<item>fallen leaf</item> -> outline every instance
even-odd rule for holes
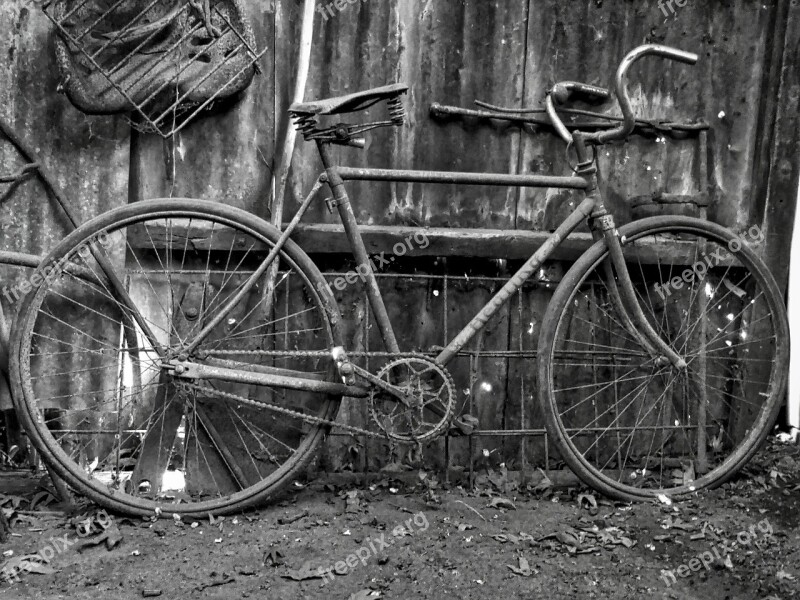
[[[556,540],[557,538],[561,543],[569,546],[578,547],[581,545],[581,542],[578,535],[571,531],[564,529],[555,533]]]
[[[313,562],[311,561],[307,561],[298,569],[291,569],[282,577],[298,581],[313,579],[323,578],[325,572],[320,569],[312,566]]]
[[[222,579],[217,580],[206,583],[196,587],[195,589],[201,592],[208,588],[220,586],[235,582],[237,580],[233,577],[223,573]]]
[[[521,576],[528,577],[533,573],[528,562],[525,558],[520,556],[518,558],[519,566],[507,565],[508,568],[514,573]]]
[[[268,561],[270,566],[278,566],[284,564],[284,557],[281,551],[276,549],[274,549],[266,554],[264,558],[264,564],[267,565]]]
[[[542,493],[549,490],[553,487],[553,483],[543,470],[539,467],[538,469],[542,477],[540,481],[532,488],[532,491],[536,493]]]
[[[283,525],[290,524],[295,522],[309,515],[308,509],[294,515],[290,515],[285,517],[278,518],[278,524]],[[357,512],[356,510],[352,512]],[[346,512],[350,512],[349,510]]]
[[[514,503],[507,499],[499,497],[494,497],[487,506],[487,508],[496,508],[505,509],[516,510]]]
[[[102,543],[105,543],[107,550],[111,550],[117,546],[122,541],[123,537],[116,523],[112,522],[100,535],[86,539],[76,548],[78,552],[81,552],[89,547],[96,546]]]
[[[520,542],[520,538],[514,535],[510,534],[497,534],[492,536],[497,542],[504,543],[509,542],[514,544],[518,544]]]
[[[29,510],[35,510],[37,506],[45,507],[56,500],[56,499],[50,491],[41,491],[34,496],[30,503]]]
[[[578,506],[583,509],[585,504],[589,510],[589,514],[593,516],[597,514],[599,510],[597,501],[594,495],[589,493],[580,493],[577,498]]]
[[[358,497],[358,490],[347,491],[345,496],[346,504],[345,509],[345,513],[349,513],[351,514],[360,512],[361,507],[361,503]]]
[[[23,555],[12,558],[0,567],[0,572],[26,573],[45,574],[53,574],[58,571],[44,563],[49,562],[46,558],[38,554],[31,555]]]
[[[377,599],[382,598],[381,592],[375,590],[365,589],[348,596],[348,600],[373,600]]]

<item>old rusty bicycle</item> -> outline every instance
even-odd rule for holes
[[[363,134],[373,128],[402,126],[404,85],[393,85],[336,98],[294,105],[289,109],[305,139],[316,144],[325,169],[289,224],[280,230],[253,215],[225,204],[192,199],[162,199],[139,202],[102,214],[67,237],[39,264],[39,283],[25,299],[11,339],[11,372],[16,406],[31,439],[53,470],[75,489],[111,509],[140,515],[226,513],[263,502],[291,484],[331,427],[401,443],[425,444],[445,432],[455,416],[457,392],[446,367],[580,223],[588,222],[595,240],[564,276],[549,304],[538,343],[537,382],[547,428],[563,460],[589,485],[607,495],[627,500],[685,496],[726,481],[752,457],[774,423],[785,390],[789,349],[787,316],[780,290],[757,253],[734,232],[701,218],[673,216],[650,217],[617,227],[599,192],[593,148],[630,137],[637,123],[626,86],[628,67],[648,54],[694,65],[698,56],[662,45],[646,45],[629,52],[616,72],[615,91],[623,116],[605,129],[591,132],[565,126],[558,106],[576,97],[611,98],[609,90],[576,82],[557,83],[547,98],[548,118],[577,160],[574,176],[521,175],[351,168],[335,164],[332,146],[364,147]],[[319,191],[329,187],[357,265],[370,264],[345,183],[357,180],[543,187],[577,190],[584,199],[448,346],[429,353],[401,349],[373,271],[363,270],[368,299],[384,346],[378,368],[364,368],[359,353],[349,349],[344,321],[334,294],[318,267],[291,237]],[[335,422],[340,402],[346,396],[369,404],[372,428]],[[357,124],[320,124],[324,117],[358,112],[385,101],[389,109],[386,120]],[[278,264],[277,279],[267,277],[273,264]]]

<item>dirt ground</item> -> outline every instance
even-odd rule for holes
[[[65,513],[35,486],[36,480],[3,474],[0,502],[11,523],[10,535],[2,546],[6,570],[27,557],[29,570],[0,583],[0,600],[23,598],[48,599],[233,598],[360,600],[383,598],[477,599],[538,598],[779,599],[800,598],[800,447],[772,441],[735,481],[696,499],[672,505],[613,503],[582,490],[549,488],[547,482],[526,490],[493,476],[494,485],[472,491],[438,482],[432,473],[412,478],[413,484],[377,475],[368,484],[345,487],[316,483],[291,493],[277,505],[222,520],[160,520],[156,522],[108,516],[96,507],[82,506]]]

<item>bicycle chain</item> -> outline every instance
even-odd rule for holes
[[[243,404],[249,405],[261,409],[267,409],[282,414],[295,417],[314,425],[327,425],[369,437],[374,438],[387,439],[386,435],[361,428],[314,416],[299,412],[291,409],[257,401],[235,394],[229,392],[225,392],[212,387],[188,383],[182,383],[185,387],[201,391],[210,393],[217,396],[229,398],[237,401]]]
[[[189,383],[181,382],[183,386],[238,401],[241,403],[261,409],[267,409],[278,413],[297,418],[314,425],[325,425],[352,433],[376,439],[390,440],[390,436],[384,432],[380,433],[303,413],[288,408],[256,401],[240,395],[222,391],[212,387]],[[419,353],[379,353],[399,359],[404,358],[421,358],[430,359],[426,355]],[[291,355],[302,356],[330,356],[330,352],[320,351],[294,351]],[[229,354],[253,355],[262,353],[265,351],[230,351]],[[348,356],[359,356],[365,353],[348,353]],[[226,354],[229,352],[215,352],[214,354]],[[445,373],[450,374],[443,369]]]

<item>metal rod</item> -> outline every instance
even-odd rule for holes
[[[318,149],[324,165],[327,171],[328,182],[333,194],[342,223],[354,256],[360,269],[364,271],[366,291],[379,329],[386,348],[390,352],[400,352],[399,345],[380,290],[377,282],[372,264],[359,231],[359,226],[342,180],[339,174],[339,169],[333,165],[328,146],[323,141],[317,141]]]
[[[530,277],[549,256],[568,234],[586,220],[594,209],[598,198],[592,193],[586,197],[578,206],[564,221],[549,238],[530,258],[520,269],[499,291],[436,358],[437,362],[443,365],[447,364],[486,324],[491,317],[502,308],[505,303]]]
[[[153,73],[161,64],[169,59],[171,54],[182,44],[196,33],[200,29],[204,27],[201,23],[197,23],[185,33],[168,48],[163,52],[161,57],[156,61],[148,66],[147,70],[143,72],[124,89],[120,87],[108,76],[109,82],[134,105],[136,104],[127,94],[127,90],[136,86],[151,73]],[[189,60],[185,64],[173,77],[164,83],[139,104],[143,107],[155,97],[155,96],[167,87],[188,68],[197,61],[195,60]],[[133,58],[133,52],[128,56]]]
[[[135,48],[129,52],[127,54],[124,58],[105,74],[108,79],[117,71],[130,62],[137,53],[144,47],[155,37],[161,32],[156,30],[151,33]],[[189,36],[195,34],[193,33],[203,25],[196,24],[194,28],[190,30]],[[92,56],[96,57],[99,51]],[[182,38],[181,41],[182,41],[187,38]]]
[[[262,54],[257,52],[257,48],[253,48],[245,37],[237,29],[230,21],[224,13],[220,11],[218,5],[215,5],[213,9],[222,20],[228,25],[230,29],[240,40],[247,48],[250,55],[257,58]]]
[[[270,265],[276,258],[307,210],[322,185],[320,181],[318,181],[300,207],[292,220],[260,266],[250,277],[241,289],[237,292],[211,321],[198,333],[189,345],[182,349],[184,353],[191,354],[202,342],[253,289],[262,275],[266,272]]]
[[[303,372],[297,372],[296,375],[289,376],[212,366],[198,363],[179,363],[174,366],[183,366],[185,371],[179,374],[176,369],[174,376],[179,379],[207,379],[299,390],[325,394],[338,395],[360,398],[368,397],[369,393],[366,389],[341,383],[322,381],[308,377]],[[209,389],[209,393],[213,394],[214,389]]]
[[[469,109],[456,106],[451,106],[435,103],[431,105],[430,111],[433,117],[452,116],[472,117],[482,119],[490,119],[507,121],[513,123],[541,126],[552,129],[553,125],[549,119],[540,117],[524,116],[520,113],[486,110]],[[618,122],[623,122],[623,118],[611,115],[576,109],[568,109],[557,107],[557,113],[573,116],[585,116],[603,120],[598,121],[568,122],[564,123],[568,130],[608,130],[614,128]],[[710,128],[709,124],[701,120],[697,122],[683,122],[667,121],[661,122],[636,119],[636,128],[640,130],[656,130],[663,135],[670,135],[675,131],[688,134],[705,131]],[[525,110],[528,113],[546,113],[546,108]]]
[[[452,184],[512,186],[513,187],[543,187],[573,189],[585,189],[589,186],[582,177],[566,176],[519,175],[493,173],[481,173],[436,171],[354,168],[350,167],[334,167],[334,169],[343,180],[389,181]]]
[[[183,119],[183,123],[172,131],[173,135],[179,132],[201,112],[219,96],[224,90],[253,65],[257,66],[257,62],[267,51],[270,47],[267,47],[258,54],[253,61],[247,63],[233,76],[222,86],[217,89],[212,96],[211,96],[194,110],[189,117]]]
[[[90,24],[84,32],[78,36],[76,41],[78,42],[90,32],[92,31],[94,27],[102,21],[109,15],[117,9],[118,7],[126,2],[126,0],[118,0],[118,1],[98,17],[94,22]]]
[[[158,117],[152,121],[156,125],[173,111],[175,107],[179,105],[194,92],[198,89],[211,77],[224,66],[227,64],[226,60],[222,60],[212,69],[207,73],[191,88],[182,95],[166,110]],[[243,47],[240,43],[232,54],[234,54]],[[188,64],[190,65],[199,60],[199,58],[195,57]],[[209,48],[223,38],[220,37],[211,44]],[[206,103],[211,102],[208,99]]]
[[[97,57],[110,46],[117,42],[124,35],[130,32],[132,26],[144,16],[151,8],[161,0],[154,0],[122,28],[118,31],[114,37],[110,39],[97,50],[92,56],[93,60]],[[146,37],[145,42],[155,36],[160,30],[156,29]],[[177,9],[174,16],[177,17],[189,4],[183,6],[183,8]],[[139,50],[140,46],[128,54],[131,56]]]

